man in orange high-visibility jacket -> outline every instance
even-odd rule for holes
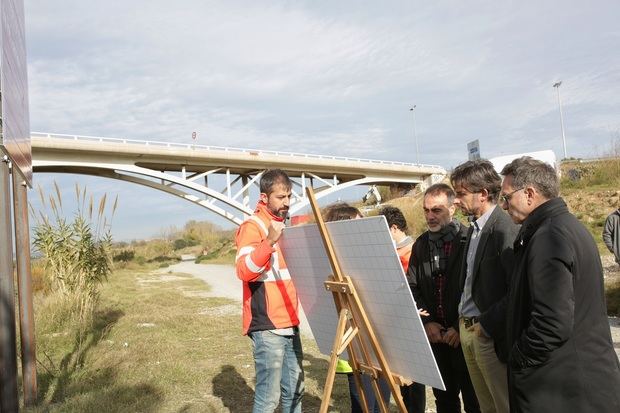
[[[256,383],[253,413],[269,413],[274,411],[281,397],[282,413],[301,413],[301,403],[304,387],[304,377],[302,367],[303,354],[299,333],[298,300],[296,291],[277,243],[284,228],[284,220],[287,216],[292,189],[292,182],[286,173],[278,169],[265,171],[260,180],[260,199],[253,215],[243,222],[237,231],[235,240],[237,246],[236,269],[237,275],[243,282],[243,333],[251,338],[255,365]]]

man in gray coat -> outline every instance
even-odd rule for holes
[[[617,209],[608,216],[605,223],[602,236],[603,240],[609,251],[615,255],[615,259],[616,263],[620,264],[620,208]]]
[[[501,195],[502,205],[514,221],[522,225],[514,244],[515,267],[511,279],[506,322],[508,344],[510,348],[508,361],[510,408],[511,413],[528,412],[620,413],[620,364],[613,347],[606,309],[602,267],[597,247],[590,233],[569,211],[564,201],[559,196],[559,181],[555,170],[549,165],[529,157],[521,157],[505,166],[502,172],[504,176]]]
[[[462,293],[458,307],[459,321],[459,334],[461,347],[482,413],[507,413],[509,409],[509,399],[506,369],[507,350],[506,339],[506,312],[507,296],[513,265],[513,243],[519,228],[497,204],[501,187],[501,178],[490,161],[482,159],[463,163],[454,169],[450,178],[455,194],[454,205],[470,216],[471,224],[468,234],[461,268],[460,289]]]

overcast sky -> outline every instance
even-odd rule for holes
[[[285,150],[412,162],[416,160],[411,106],[415,104],[420,161],[450,168],[467,159],[466,143],[478,138],[483,158],[551,148],[561,159],[563,152],[555,82],[560,80],[568,156],[591,157],[603,155],[620,135],[620,1],[594,1],[259,1],[155,0],[57,1],[25,0],[28,51],[31,131],[183,142],[190,143],[192,131],[197,131],[199,144]],[[154,236],[165,226],[180,225],[189,219],[216,219],[211,213],[171,196],[127,184],[79,176],[37,174],[34,181],[47,188],[54,178],[66,189],[78,181],[96,193],[118,194],[120,205],[113,230],[118,240]]]

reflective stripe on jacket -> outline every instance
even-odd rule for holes
[[[241,224],[236,234],[235,241],[237,246],[236,271],[238,278],[243,281],[243,334],[247,334],[253,331],[270,330],[295,326],[299,325],[298,312],[298,300],[296,291],[277,243],[272,247],[267,239],[268,228],[272,220],[281,221],[281,219],[272,215],[264,203],[259,202],[254,214]]]

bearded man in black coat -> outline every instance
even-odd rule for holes
[[[514,244],[515,264],[509,296],[507,316],[507,339],[510,347],[508,363],[510,412],[620,412],[620,364],[613,348],[606,310],[602,267],[598,250],[590,233],[569,211],[564,201],[559,196],[559,182],[555,170],[549,165],[528,157],[523,157],[513,161],[502,169],[503,180],[501,196],[502,204],[515,223],[523,224]]]

